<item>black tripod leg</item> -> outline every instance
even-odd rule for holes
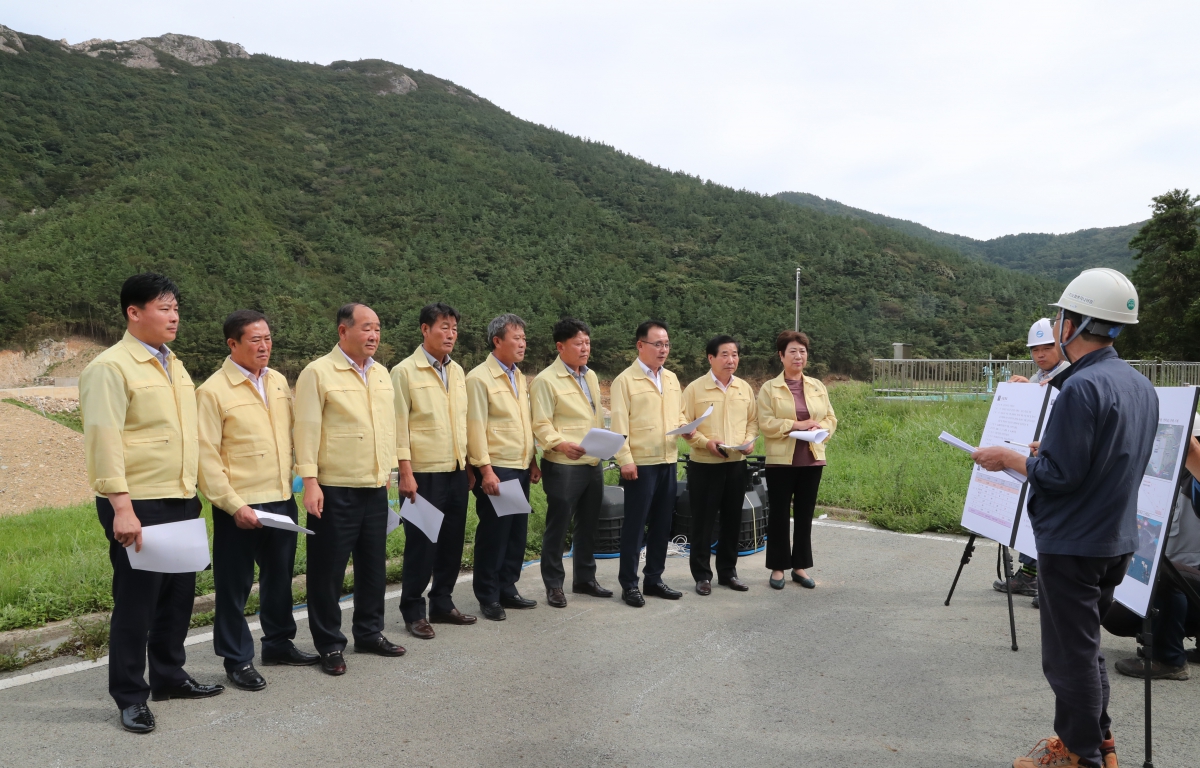
[[[965,547],[955,576],[944,604],[945,606],[949,606],[952,597],[964,566],[969,563],[975,548],[974,545],[976,538],[976,534],[971,534]]]
[[[1151,607],[1143,621],[1143,632],[1136,637],[1139,644],[1138,655],[1142,657],[1144,666],[1145,736],[1145,759],[1142,768],[1154,768],[1152,757],[1152,676],[1153,648],[1152,617],[1156,610]]]
[[[1018,649],[1015,627],[1015,618],[1013,602],[1012,583],[1012,560],[1010,550],[1006,547],[1000,544],[1004,568],[1004,577],[1006,585],[1010,623],[1010,631],[1012,643],[1011,648],[1015,653]]]

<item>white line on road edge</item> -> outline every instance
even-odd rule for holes
[[[92,661],[85,661],[60,666],[0,680],[0,690],[16,687],[57,677],[93,669],[108,665],[109,657],[105,656]],[[814,520],[812,525],[864,532],[889,534],[913,538],[955,543],[961,543],[961,539],[923,534],[907,534],[871,527],[818,520]],[[184,642],[185,647],[207,642],[213,639],[213,632],[205,632],[187,637]],[[401,593],[400,589],[385,593],[385,601],[399,597]],[[298,621],[308,617],[308,611],[303,609],[294,613],[294,618]],[[346,600],[341,603],[341,610],[346,611],[353,607],[353,600]],[[262,628],[259,621],[248,623],[249,630],[254,631]],[[472,577],[472,573],[464,573],[455,582],[460,583]],[[538,561],[530,561],[526,566]]]
[[[66,675],[107,666],[109,662],[109,656],[104,656],[92,661],[84,661],[60,666],[0,680],[0,690],[6,689]],[[184,647],[211,641],[214,637],[213,632],[205,632],[186,637]],[[401,590],[394,590],[384,594],[384,601],[398,598],[401,594]],[[308,618],[308,611],[303,609],[294,612],[294,618],[298,621]],[[353,600],[346,600],[341,603],[341,611],[352,610]],[[261,628],[260,622],[255,621],[247,624],[251,632]],[[456,585],[472,577],[471,573],[462,574],[456,581]]]
[[[896,535],[913,538],[955,543],[962,543],[962,539],[942,536],[935,536],[924,534],[909,534],[878,528],[849,524],[814,520],[812,525],[817,526],[837,528],[856,531]]]

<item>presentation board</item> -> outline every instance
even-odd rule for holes
[[[1034,559],[1037,557],[1036,544],[1029,519],[1028,510],[1031,494],[1027,491],[1023,499],[1021,513],[1018,519],[1012,545],[1018,552]],[[1059,394],[1059,390],[1047,385],[1045,387],[1048,391],[1047,405],[1042,420],[1042,425],[1038,432],[1038,440],[1049,421],[1053,406]]]
[[[1026,485],[1003,472],[991,472],[974,465],[970,479],[961,524],[965,529],[1008,546],[1012,540],[1014,524],[1023,503]],[[1033,441],[1040,429],[1050,389],[1037,384],[1004,382],[997,385],[979,445],[980,447],[1001,446],[1020,452],[1020,447]]]
[[[1200,390],[1194,387],[1156,387],[1159,400],[1159,421],[1152,453],[1139,489],[1137,507],[1138,546],[1125,576],[1115,593],[1115,599],[1140,616],[1145,617],[1151,602],[1159,564],[1176,501],[1180,475],[1185,464]]]

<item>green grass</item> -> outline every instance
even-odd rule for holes
[[[870,385],[854,383],[834,387],[829,393],[838,418],[838,428],[827,449],[828,465],[823,475],[818,504],[862,510],[870,522],[892,530],[907,532],[934,531],[962,531],[959,526],[971,465],[968,456],[936,440],[943,429],[969,442],[979,440],[990,404],[985,401],[941,402],[890,401],[869,397]]]
[[[82,434],[83,430],[82,416],[78,408],[64,413],[49,413],[45,412],[40,409],[16,399],[10,398],[4,398],[3,402],[17,406],[36,413]]]
[[[818,503],[862,511],[872,523],[897,531],[957,531],[970,469],[969,458],[935,440],[939,432],[945,429],[970,442],[979,439],[988,408],[987,402],[894,402],[871,398],[868,385],[855,383],[835,387],[830,394],[840,423],[830,445]],[[107,544],[91,503],[63,509],[47,509],[0,519],[0,630],[28,627],[112,608]],[[526,559],[538,558],[545,524],[546,499],[541,484],[532,487]],[[398,582],[405,537],[402,526],[387,537],[388,581]],[[477,519],[473,495],[470,499],[462,565],[471,568]],[[306,537],[300,536],[294,574],[306,572]],[[197,574],[196,594],[212,593],[212,571]],[[348,571],[343,589],[353,590],[353,573]],[[208,519],[211,540],[211,508],[205,501],[203,516]],[[616,471],[609,471],[605,481],[616,483]],[[302,591],[294,596],[297,603],[305,601]],[[300,523],[306,519],[301,503]]]

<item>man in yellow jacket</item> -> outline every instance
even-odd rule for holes
[[[186,659],[183,644],[188,631],[195,593],[195,573],[162,573],[132,569],[126,547],[142,548],[142,527],[198,519],[202,507],[196,495],[197,456],[196,405],[194,385],[178,358],[165,345],[177,338],[179,289],[165,276],[145,272],[127,279],[121,289],[120,305],[128,327],[122,340],[96,357],[80,376],[80,401],[84,427],[85,457],[89,485],[96,493],[97,515],[108,539],[113,576],[109,648],[109,692],[119,708],[122,727],[133,733],[147,733],[155,729],[155,719],[146,703],[148,699],[198,698],[221,694],[224,686],[199,684],[182,669]],[[149,685],[144,678],[149,656]]]
[[[732,336],[719,335],[705,345],[710,371],[689,384],[684,391],[684,419],[690,422],[712,408],[711,414],[689,441],[691,448],[687,469],[691,524],[688,536],[690,543],[690,565],[698,595],[711,595],[710,546],[714,521],[720,520],[716,559],[718,583],[737,591],[748,591],[748,586],[738,578],[736,570],[742,513],[748,478],[745,457],[753,451],[758,432],[756,401],[752,386],[734,375],[739,364],[740,346]]]
[[[611,430],[628,436],[626,443],[616,455],[625,492],[624,519],[622,524],[619,580],[623,590],[622,599],[632,607],[645,606],[643,594],[678,600],[682,593],[667,586],[662,580],[677,490],[677,437],[666,433],[683,425],[682,392],[676,376],[664,367],[670,348],[668,329],[662,321],[649,320],[639,325],[636,332],[637,360],[614,379],[611,388]],[[643,542],[646,548],[643,589],[639,591],[637,570]],[[683,436],[689,440],[694,433]]]
[[[316,665],[320,656],[299,650],[293,643],[296,633],[291,586],[298,533],[264,526],[255,513],[259,511],[284,516],[295,524],[298,515],[291,482],[293,463],[292,435],[293,417],[291,389],[284,375],[268,368],[272,347],[271,330],[265,315],[247,308],[230,313],[222,327],[230,353],[218,370],[198,388],[199,488],[213,505],[213,569],[216,597],[213,650],[223,659],[227,675],[236,688],[253,691],[265,689],[266,681],[254,666],[255,646],[244,612],[258,566],[263,665]]]
[[[516,365],[524,359],[526,348],[525,322],[516,314],[505,314],[492,319],[487,329],[493,352],[465,377],[468,398],[467,431],[468,460],[477,476],[475,485],[476,509],[479,521],[475,537],[473,587],[485,618],[495,621],[506,619],[505,608],[528,609],[536,607],[536,601],[522,597],[517,589],[526,547],[528,514],[498,515],[491,499],[500,494],[500,483],[517,480],[527,501],[530,484],[540,482],[540,471],[536,463],[527,380]]]
[[[372,360],[379,344],[381,325],[376,313],[364,304],[352,303],[339,308],[336,318],[339,341],[330,353],[310,363],[299,376],[296,387],[294,437],[297,475],[303,478],[307,527],[314,531],[307,544],[307,593],[310,629],[325,673],[344,675],[346,638],[341,631],[341,592],[348,560],[354,555],[354,608],[352,626],[356,651],[390,657],[402,656],[406,650],[383,636],[386,575],[387,485],[395,462],[395,419],[392,385],[385,368]]]
[[[459,312],[445,303],[434,303],[423,307],[418,317],[423,343],[412,355],[391,369],[391,378],[394,390],[396,451],[399,462],[399,495],[412,502],[418,494],[445,515],[435,544],[417,526],[406,520],[400,610],[409,633],[422,640],[436,637],[430,622],[463,625],[475,624],[477,617],[461,613],[454,605],[452,594],[461,566],[469,492],[475,479],[467,470],[467,393],[463,368],[450,358],[458,335]],[[431,582],[428,612],[424,592]]]
[[[586,455],[580,443],[591,429],[604,429],[598,377],[587,365],[590,355],[590,329],[586,323],[573,318],[562,318],[554,325],[553,336],[559,357],[535,378],[531,387],[533,432],[543,451],[542,468],[547,510],[540,565],[549,606],[565,609],[563,550],[567,529],[571,530],[572,544],[573,592],[611,599],[613,592],[597,583],[594,547],[603,495],[603,471],[598,458]]]

